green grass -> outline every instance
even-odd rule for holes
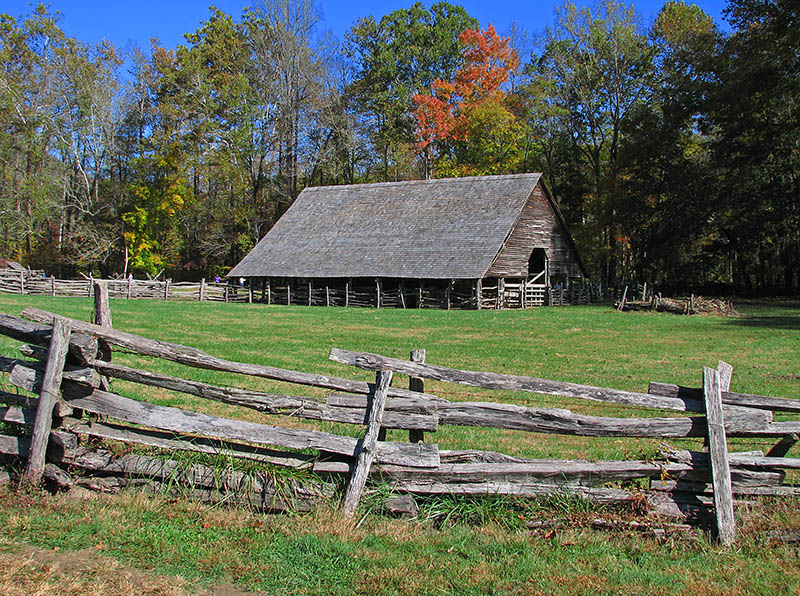
[[[377,514],[380,486],[374,499],[366,498],[358,527],[346,523],[334,512],[320,511],[304,516],[268,516],[137,495],[86,501],[0,491],[0,550],[13,552],[30,543],[47,549],[99,549],[126,564],[160,574],[179,575],[200,587],[231,581],[244,589],[280,594],[800,594],[800,568],[797,548],[769,540],[763,529],[800,528],[800,503],[794,499],[769,502],[749,513],[738,512],[741,539],[734,550],[720,550],[702,534],[660,537],[647,532],[599,532],[588,528],[594,516],[626,517],[628,513],[594,509],[565,498],[526,503],[508,499],[423,501],[417,521],[390,520]],[[739,319],[616,312],[606,306],[552,308],[523,311],[414,311],[181,303],[111,300],[115,328],[197,347],[219,357],[371,381],[370,374],[326,360],[330,346],[407,358],[411,348],[427,348],[428,362],[461,368],[513,373],[640,391],[652,380],[699,386],[702,366],[715,366],[720,358],[734,365],[733,390],[794,398],[800,397],[800,302],[788,301],[736,303],[746,316]],[[657,441],[547,436],[469,428],[444,428],[426,438],[445,448],[489,449],[540,457],[619,458],[653,454]],[[638,410],[522,393],[489,392],[458,385],[428,383],[429,390],[455,400],[475,399],[568,408],[596,415],[643,415]],[[191,370],[172,363],[150,362],[147,367],[208,382],[320,396],[326,392],[210,371]],[[258,413],[114,381],[113,390],[167,404],[200,408],[215,413],[264,421]],[[0,311],[15,314],[29,305],[88,320],[91,305],[88,300],[0,295]],[[558,520],[553,531],[535,533],[527,529],[531,520]],[[734,441],[732,448],[768,448],[774,441]],[[148,359],[115,354],[115,361],[143,366]],[[2,341],[2,352],[11,356],[16,342]]]

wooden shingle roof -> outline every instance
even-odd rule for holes
[[[436,279],[476,279],[484,277],[512,229],[534,188],[541,178],[540,174],[507,175],[306,188],[281,218],[251,252],[230,272],[229,276],[300,277],[310,278],[387,277]]]

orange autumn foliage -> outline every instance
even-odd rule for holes
[[[494,27],[490,24],[486,30],[467,29],[458,37],[465,47],[463,55],[466,64],[456,73],[454,81],[434,80],[430,94],[416,94],[413,98],[415,105],[413,113],[417,123],[419,140],[416,149],[423,150],[435,140],[468,141],[474,115],[485,112],[489,104],[501,104],[505,97],[502,86],[519,63],[516,52],[511,48],[509,39],[498,36]]]

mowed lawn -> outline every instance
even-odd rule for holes
[[[487,500],[481,503],[428,502],[419,520],[394,520],[366,514],[357,528],[344,523],[335,512],[319,511],[307,516],[268,516],[132,495],[77,502],[66,497],[31,496],[0,492],[0,593],[31,593],[60,574],[34,550],[29,565],[11,565],[31,549],[92,550],[86,558],[111,557],[112,563],[151,572],[154,578],[135,582],[134,590],[110,583],[100,593],[190,593],[229,581],[244,590],[283,594],[800,594],[800,570],[797,547],[772,540],[768,531],[800,527],[797,499],[767,502],[751,511],[739,511],[740,541],[735,549],[721,551],[702,534],[677,535],[591,529],[592,518],[612,515],[565,500],[534,506]],[[222,358],[366,380],[372,375],[326,360],[333,346],[407,359],[411,348],[426,348],[428,362],[465,369],[496,371],[640,391],[652,380],[699,386],[702,368],[723,359],[734,366],[732,390],[800,399],[800,301],[737,302],[743,318],[692,317],[647,313],[618,313],[608,306],[543,308],[524,311],[409,311],[111,300],[115,328],[159,339],[190,345]],[[648,457],[658,451],[658,441],[547,436],[466,428],[445,428],[425,438],[443,448],[487,449],[537,457],[594,458]],[[458,385],[428,383],[428,390],[454,400],[487,400],[565,408],[601,416],[653,415],[645,411],[522,393],[489,392]],[[189,370],[179,365],[119,354],[115,360],[209,382],[321,397],[325,392],[209,371]],[[262,421],[260,414],[114,381],[112,388],[120,393],[167,404]],[[0,311],[13,315],[30,305],[88,321],[90,300],[0,295]],[[69,575],[52,594],[89,593],[85,582]],[[732,441],[732,449],[768,449],[775,441]],[[554,531],[533,532],[527,522],[558,519]],[[14,355],[15,341],[2,341],[4,355]],[[671,441],[672,445],[693,446],[695,441]],[[31,578],[32,586],[22,589],[21,577]],[[337,432],[358,432],[337,426]]]

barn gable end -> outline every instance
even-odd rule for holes
[[[536,248],[544,249],[548,259],[550,276],[554,278],[585,277],[585,269],[557,206],[551,198],[541,179],[534,188],[513,228],[485,277],[526,277],[534,272],[527,270],[532,251]]]
[[[493,299],[487,298],[494,291],[496,308],[533,305],[523,297],[522,285],[529,284],[528,260],[536,247],[559,275],[582,277],[584,269],[557,208],[544,186],[540,174],[508,175],[307,188],[255,248],[230,272],[228,277],[247,280],[247,286],[261,290],[263,300],[292,304],[361,305],[416,307],[436,305],[446,308],[483,308]],[[546,302],[545,275],[535,303]]]

